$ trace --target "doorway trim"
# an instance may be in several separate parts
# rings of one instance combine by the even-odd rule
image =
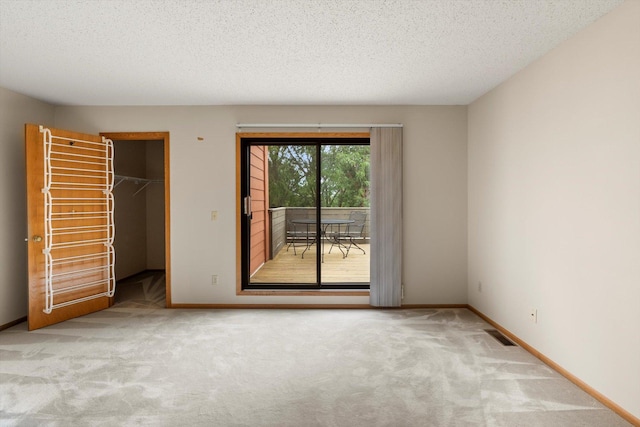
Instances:
[[[100,135],[113,140],[159,140],[163,141],[164,162],[164,196],[165,200],[164,207],[165,222],[164,226],[165,238],[165,261],[166,283],[166,308],[172,308],[171,295],[171,277],[170,236],[170,156],[169,158],[170,149],[169,145],[170,139],[170,132],[101,132]]]

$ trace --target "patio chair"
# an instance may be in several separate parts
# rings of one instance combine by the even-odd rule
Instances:
[[[349,219],[354,221],[345,227],[345,230],[334,234],[329,252],[329,254],[334,246],[338,246],[340,249],[345,248],[343,252],[345,258],[347,257],[352,246],[354,246],[365,254],[366,254],[365,250],[359,246],[355,240],[364,238],[364,231],[367,215],[365,212],[359,211],[350,211]]]
[[[293,247],[294,255],[297,255],[296,246],[303,246],[307,248],[315,241],[316,235],[315,230],[310,229],[309,225],[292,222],[292,219],[287,219],[287,231],[286,229],[288,243],[287,250],[288,251],[290,247]]]

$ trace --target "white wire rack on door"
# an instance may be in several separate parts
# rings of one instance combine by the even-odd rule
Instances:
[[[45,307],[43,311],[48,314],[55,309],[101,297],[113,297],[115,290],[115,277],[114,273],[115,253],[113,244],[115,231],[113,213],[114,205],[113,190],[114,182],[112,141],[104,138],[99,142],[68,138],[52,134],[52,130],[39,126],[43,136],[44,160],[44,219]]]

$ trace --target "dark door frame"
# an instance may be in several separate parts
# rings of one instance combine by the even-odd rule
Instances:
[[[236,236],[237,286],[236,295],[285,295],[289,296],[298,295],[320,295],[324,296],[335,295],[344,296],[348,295],[365,296],[369,295],[368,285],[328,284],[316,283],[316,286],[306,286],[282,284],[251,286],[249,283],[247,250],[242,249],[247,246],[246,237],[248,233],[248,218],[244,211],[244,199],[247,195],[247,179],[248,167],[246,163],[245,151],[250,145],[274,143],[309,144],[313,145],[322,144],[322,140],[346,143],[350,140],[370,140],[370,133],[346,133],[236,133],[236,191],[237,195],[236,210],[237,223]],[[317,256],[318,272],[321,264],[319,251]],[[321,207],[317,206],[317,217],[319,221]]]

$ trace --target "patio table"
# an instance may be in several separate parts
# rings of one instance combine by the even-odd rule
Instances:
[[[330,227],[337,227],[338,228],[336,236],[340,236],[340,228],[344,225],[349,225],[356,221],[352,219],[320,219],[321,231],[320,236],[327,238],[327,229]],[[304,259],[304,253],[309,249],[312,244],[317,243],[317,234],[310,242],[309,235],[311,225],[317,225],[317,219],[312,219],[304,218],[302,219],[292,219],[291,222],[295,224],[305,225],[306,227],[307,242],[306,247],[302,254],[301,258]],[[342,248],[343,245],[340,243],[339,238],[334,236],[332,241],[339,249],[343,255],[343,259],[346,255]],[[324,247],[325,239],[322,239],[321,249],[322,251],[321,258],[321,262],[324,262]]]

